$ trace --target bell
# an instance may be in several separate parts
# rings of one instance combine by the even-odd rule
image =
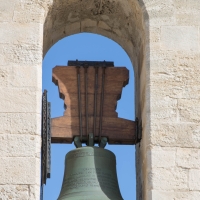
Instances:
[[[65,162],[65,171],[61,191],[58,200],[109,200],[107,199],[116,200],[123,200],[123,199],[120,193],[117,177],[116,170],[116,162],[115,155],[110,151],[102,148],[96,147],[82,147],[71,151],[66,155]]]

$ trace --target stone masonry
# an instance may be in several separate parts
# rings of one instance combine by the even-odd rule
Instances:
[[[0,107],[0,200],[14,199],[19,200],[39,200],[40,194],[40,155],[41,139],[40,135],[41,123],[41,87],[42,59],[45,54],[58,40],[75,33],[86,32],[98,33],[112,39],[121,45],[129,56],[133,64],[135,73],[136,101],[136,115],[142,124],[143,132],[143,138],[140,144],[136,146],[137,180],[137,200],[200,200],[200,82],[199,78],[200,68],[200,0],[66,0],[0,0]]]

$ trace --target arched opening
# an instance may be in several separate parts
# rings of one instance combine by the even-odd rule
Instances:
[[[43,64],[43,88],[48,90],[48,98],[52,105],[52,117],[62,116],[64,111],[63,104],[64,104],[63,100],[59,99],[58,88],[52,82],[52,68],[58,65],[65,65],[69,59],[90,60],[113,60],[116,66],[126,66],[129,70],[129,77],[130,75],[129,84],[123,89],[122,98],[118,102],[117,108],[118,116],[124,118],[131,120],[135,120],[134,103],[134,74],[132,64],[127,54],[118,44],[107,38],[96,34],[83,33],[67,37],[58,42],[49,50],[44,59]],[[136,192],[135,157],[134,159],[135,151],[135,146],[116,145],[108,145],[105,147],[115,153],[117,160],[117,168],[119,185],[124,199],[135,199]],[[52,177],[47,182],[44,192],[44,200],[53,200],[57,198],[61,187],[64,170],[64,159],[67,152],[75,148],[74,144],[70,145],[52,144]]]
[[[109,38],[113,40],[119,44],[125,51],[128,55],[134,67],[135,75],[135,86],[136,90],[135,93],[136,98],[135,100],[136,116],[140,118],[142,113],[141,108],[140,96],[142,96],[140,86],[140,80],[143,78],[140,76],[145,76],[145,73],[141,74],[144,61],[145,41],[145,33],[143,19],[143,12],[138,2],[127,1],[111,0],[103,0],[101,1],[97,0],[81,1],[83,0],[64,1],[60,1],[54,0],[49,7],[44,26],[43,50],[44,56],[51,46],[61,39],[67,36],[74,34],[83,32],[96,33]]]
[[[125,51],[128,55],[134,68],[135,76],[135,101],[133,105],[135,104],[135,116],[145,124],[146,120],[145,112],[145,98],[146,82],[141,80],[146,80],[146,72],[144,68],[145,58],[145,30],[143,20],[143,11],[138,1],[102,0],[103,1],[95,0],[84,1],[80,0],[60,1],[54,0],[48,9],[44,27],[43,50],[44,56],[53,45],[64,37],[83,32],[96,33],[111,39],[118,43]],[[146,176],[145,161],[141,160],[139,155],[145,154],[145,149],[143,152],[143,148],[139,149],[137,148],[137,189],[137,195],[141,200],[142,196],[142,185],[142,176]],[[143,125],[143,129],[145,132],[145,125]]]

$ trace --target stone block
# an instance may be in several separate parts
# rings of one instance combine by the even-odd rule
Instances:
[[[174,69],[175,71],[178,64],[178,58],[176,52],[160,50],[152,50],[149,55],[148,60],[151,70],[150,77],[151,75],[153,81],[157,76],[157,74],[170,75],[173,71]]]
[[[41,134],[41,114],[31,113],[10,113],[9,116],[10,120],[11,118],[10,125],[10,133],[15,134],[30,134],[35,135],[35,134],[40,136]]]
[[[164,107],[164,108],[155,107],[151,109],[151,120],[162,120],[166,122],[173,122],[177,120],[177,110],[174,106],[174,108],[168,108]],[[151,102],[154,103],[154,102],[155,101]]]
[[[177,148],[167,147],[169,148],[164,147],[154,146],[153,148],[149,149],[147,149],[147,166],[149,169],[156,168],[169,168],[175,167],[176,149]]]
[[[14,200],[28,200],[29,198],[29,186],[27,185],[0,185],[0,199],[3,200],[13,199]]]
[[[82,20],[80,24],[81,32],[84,32],[84,29],[88,27],[96,27],[97,25],[97,21],[89,19],[84,19],[83,22]]]
[[[198,124],[184,123],[164,123],[160,121],[160,122],[157,121],[156,123],[152,123],[151,126],[151,134],[149,135],[151,144],[153,145],[157,145],[167,147],[189,147],[200,148],[200,125]]]
[[[32,113],[0,113],[0,122],[1,120],[0,129],[0,134],[24,134],[41,135],[41,116],[40,114]]]
[[[200,19],[200,14],[199,12],[195,12],[191,11],[191,13],[188,13],[187,11],[185,12],[177,13],[176,15],[177,25],[185,26],[189,25],[187,26],[200,26],[200,22],[199,17]]]
[[[38,156],[39,153],[40,155],[41,147],[41,136],[27,135],[8,134],[7,135],[3,134],[0,134],[0,144],[1,142],[0,149],[0,157],[34,157]]]
[[[105,23],[106,22],[101,21],[99,22],[98,23],[98,27],[103,29],[106,30],[110,30],[111,32],[111,27],[107,26],[109,25]],[[121,35],[120,32],[119,35]],[[115,32],[117,32],[116,30]],[[120,30],[119,29],[119,31],[120,31]]]
[[[199,69],[198,64],[200,61],[200,54],[197,52],[193,52],[187,53],[180,51],[182,52],[178,52],[170,51],[172,52],[164,51],[154,51],[152,52],[151,53],[150,59],[151,73],[151,81],[153,84],[157,84],[157,85],[161,83],[164,84],[164,83],[168,86],[184,86],[180,89],[184,89],[184,87],[192,87],[195,85],[199,85],[200,80],[199,79],[197,74],[200,72],[200,67]],[[167,86],[166,89],[168,89]]]
[[[37,200],[40,196],[40,187],[36,185],[30,185],[30,193],[29,200]]]
[[[1,120],[0,127],[0,134],[5,134],[10,133],[11,125],[11,118],[8,113],[0,113],[0,122]]]
[[[200,198],[200,192],[188,191],[167,191],[155,190],[151,190],[153,191],[149,191],[149,199],[156,200],[162,200],[160,199],[165,200],[196,200]]]
[[[27,44],[38,45],[42,45],[43,25],[41,24],[33,23],[29,24],[11,23],[1,23],[0,26],[0,32],[1,44],[5,43],[6,44]]]
[[[148,191],[148,198],[152,200],[162,200],[160,199],[165,200],[172,200],[172,199],[174,200],[174,193],[169,191],[155,190],[157,189]]]
[[[152,92],[150,97],[150,101],[151,105],[149,107],[151,114],[151,119],[154,120],[162,120],[164,122],[174,121],[172,122],[177,121],[177,100],[172,98],[169,98],[169,96],[165,95],[165,91],[159,91],[156,89],[155,91],[152,87]]]
[[[189,172],[189,189],[192,190],[200,191],[200,169],[190,169]]]
[[[0,134],[0,145],[1,143],[0,148],[0,157],[4,157],[7,156],[7,151],[8,153],[7,147],[7,143],[8,143],[7,139],[7,135]]]
[[[160,26],[151,26],[153,27],[149,27],[149,34],[146,34],[146,40],[148,41],[147,44],[148,42],[147,47],[152,51],[156,50],[160,50]]]
[[[152,25],[150,26],[161,25],[174,25],[176,24],[176,20],[175,16],[176,10],[174,7],[173,2],[172,0],[166,1],[162,1],[158,0],[160,1],[149,1],[147,2],[149,3],[145,4],[145,8],[146,12],[144,12],[145,16],[144,19],[147,25],[150,24]]]
[[[13,15],[13,21],[19,23],[23,24],[28,23],[43,23],[45,19],[45,11],[44,7],[39,5],[38,2],[36,2],[30,1],[29,4],[23,4],[24,2],[19,3],[15,8]],[[41,1],[41,5],[44,3],[48,2],[46,0],[42,3]]]
[[[37,89],[41,89],[42,87],[42,71],[41,66],[12,66],[6,65],[8,66],[1,66],[0,64],[0,83],[1,87],[11,87],[9,86],[18,87],[33,87]]]
[[[147,35],[147,38],[149,42],[154,42],[152,43],[160,42],[160,26],[150,26],[149,35]]]
[[[179,12],[198,12],[200,10],[200,6],[198,1],[194,0],[173,0],[174,5],[178,13]]]
[[[189,26],[162,26],[161,29],[161,49],[165,50],[182,51],[198,51],[198,29],[197,27]],[[191,36],[192,34],[192,38]]]
[[[12,72],[12,68],[7,66],[0,66],[0,83],[1,87],[6,87],[10,85],[11,85],[11,78]]]
[[[30,88],[0,88],[1,95],[0,96],[0,101],[1,103],[0,108],[0,112],[16,112],[21,113],[25,112],[32,113],[40,113],[41,111],[41,91],[36,91],[36,90],[32,88],[28,89]]]
[[[178,66],[177,73],[179,72],[180,74],[180,70],[185,73],[188,72],[186,73],[195,72],[199,72],[200,70],[199,66],[198,65],[199,61],[200,63],[200,52],[196,51],[198,52],[186,52],[188,53],[181,51],[177,54],[178,59],[178,63],[177,68]]]
[[[0,175],[1,173],[0,179],[0,183],[3,184],[12,184],[10,185],[21,184],[23,185],[28,184],[40,184],[40,182],[38,182],[38,178],[36,177],[37,173],[36,171],[41,168],[40,167],[39,162],[37,162],[37,160],[38,158],[31,157],[33,158],[21,157],[2,157],[0,160]]]
[[[13,87],[33,87],[39,90],[43,89],[42,88],[42,71],[41,66],[21,66],[14,66],[12,69],[12,75],[10,75],[11,80],[9,80],[9,81]]]
[[[188,188],[188,171],[189,170],[180,168],[174,167],[170,168],[153,168],[148,174],[148,180],[149,184],[148,189],[165,190],[187,190]]]
[[[191,148],[177,148],[176,158],[176,162],[177,166],[184,168],[189,168],[187,169],[194,168],[199,169],[200,167],[200,151],[199,149]]]
[[[12,20],[14,9],[14,7],[16,0],[10,0],[8,1],[0,0],[0,22],[11,22]]]
[[[199,123],[200,121],[200,104],[199,99],[179,99],[178,102],[178,106],[180,121],[182,122],[186,122]]]
[[[75,22],[75,23],[67,25],[65,28],[65,31],[67,35],[71,35],[72,34],[77,33],[78,28],[80,31],[81,26],[80,22]]]
[[[0,53],[2,60],[3,58],[3,62],[1,65],[7,66],[9,65],[32,66],[30,65],[35,66],[42,65],[42,47],[41,45],[29,44],[0,44]]]

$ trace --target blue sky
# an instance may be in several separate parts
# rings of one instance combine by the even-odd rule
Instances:
[[[55,44],[46,54],[43,61],[43,90],[47,88],[48,94],[48,99],[51,103],[51,112],[52,118],[54,117],[63,116],[64,108],[64,103],[62,99],[59,99],[58,89],[59,88],[52,83],[52,69],[57,65],[67,65],[68,60],[77,60],[108,61],[114,61],[115,66],[126,66],[129,70],[129,77],[130,75],[129,83],[123,90],[121,100],[118,101],[117,107],[118,117],[131,120],[135,120],[134,95],[134,74],[131,62],[125,51],[115,42],[105,37],[99,35],[87,33],[81,33],[64,38]],[[117,163],[117,172],[120,190],[124,200],[136,200],[136,195],[135,158],[135,146],[131,145],[108,145],[104,148],[111,150],[116,155]],[[66,153],[76,148],[73,144],[52,144],[52,149],[51,178],[47,180],[47,184],[44,187],[44,200],[56,200],[60,192],[63,178],[64,168],[64,161]]]

